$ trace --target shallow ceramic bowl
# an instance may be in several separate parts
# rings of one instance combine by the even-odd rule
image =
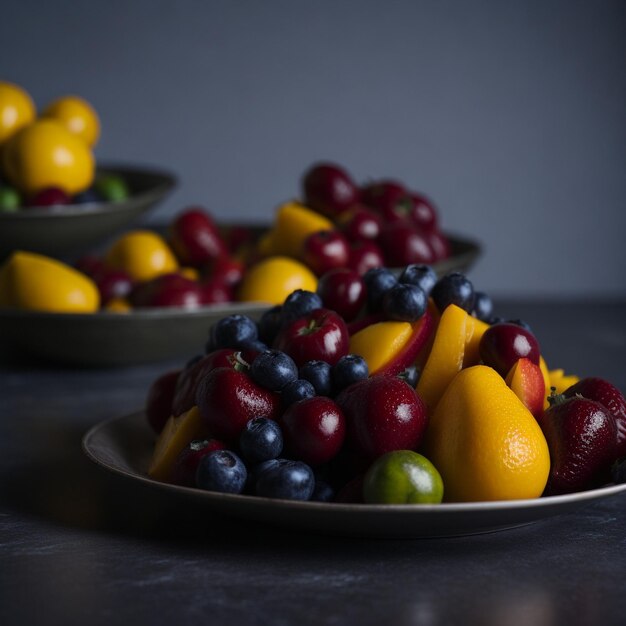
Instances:
[[[108,202],[77,204],[52,207],[30,207],[14,213],[0,213],[0,260],[15,250],[25,250],[62,258],[85,251],[99,242],[121,230],[143,213],[153,209],[176,185],[176,177],[168,172],[130,167],[109,166],[98,169],[98,174],[112,174],[121,176],[129,186],[130,196],[121,202]]]

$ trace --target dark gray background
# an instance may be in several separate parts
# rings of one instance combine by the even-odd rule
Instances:
[[[431,195],[439,206],[445,228],[482,240],[486,253],[472,274],[476,285],[497,295],[626,295],[625,207],[626,187],[626,3],[622,1],[433,1],[347,2],[152,0],[75,2],[23,0],[4,3],[0,25],[0,77],[23,85],[41,107],[60,94],[77,93],[91,101],[102,116],[103,134],[96,156],[101,160],[148,164],[172,169],[180,175],[180,187],[151,219],[165,219],[190,203],[202,203],[221,218],[270,219],[277,204],[298,194],[299,175],[316,159],[331,159],[345,165],[357,180],[392,176]]]

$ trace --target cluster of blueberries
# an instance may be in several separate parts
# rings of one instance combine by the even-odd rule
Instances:
[[[283,437],[280,427],[275,421],[262,417],[257,417],[249,421],[239,437],[238,446],[238,453],[230,450],[214,450],[200,460],[196,474],[196,483],[199,488],[217,492],[239,494],[244,492],[262,497],[298,500],[330,501],[335,493],[327,483],[317,480],[311,467],[301,461],[279,458],[283,448]]]

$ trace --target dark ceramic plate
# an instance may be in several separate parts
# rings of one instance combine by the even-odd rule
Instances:
[[[143,413],[135,414],[106,421],[93,427],[83,438],[83,449],[89,458],[107,470],[134,482],[138,488],[159,490],[164,498],[178,499],[183,506],[186,500],[205,508],[208,513],[217,513],[280,526],[335,535],[386,538],[414,538],[455,536],[497,531],[524,525],[574,510],[592,501],[626,492],[626,484],[609,486],[580,493],[527,500],[431,505],[390,505],[334,504],[277,500],[256,497],[214,493],[157,482],[147,477],[146,472],[151,456],[155,438]]]
[[[209,327],[220,318],[235,313],[243,313],[256,319],[268,306],[245,303],[234,303],[227,305],[216,305],[191,311],[171,308],[140,310],[128,313],[63,314],[8,310],[0,311],[0,346],[20,355],[66,365],[98,367],[127,366],[179,358],[185,361],[204,350]]]
[[[127,183],[131,192],[128,198],[119,202],[90,203],[78,205],[69,205],[49,208],[33,207],[13,213],[0,213],[0,260],[15,250],[25,250],[55,257],[64,257],[88,250],[94,245],[121,230],[141,214],[151,209],[169,193],[176,184],[176,178],[170,173],[157,170],[110,166],[99,169],[98,174],[113,174],[121,176]]]

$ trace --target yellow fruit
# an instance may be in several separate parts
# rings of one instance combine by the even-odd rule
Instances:
[[[323,230],[334,230],[334,224],[327,218],[297,202],[290,202],[279,206],[272,230],[262,239],[261,248],[262,253],[274,255],[285,255],[299,258],[304,241],[310,234]]]
[[[55,119],[61,123],[64,127],[74,135],[79,137],[91,147],[97,143],[100,133],[100,123],[99,118],[96,112],[90,104],[82,98],[75,96],[65,96],[54,101],[43,111],[42,117]]]
[[[544,380],[545,391],[545,395],[544,399],[543,408],[545,411],[549,406],[548,397],[550,393],[550,386],[551,386],[549,370],[545,360],[541,355],[540,360],[539,366]]]
[[[414,331],[413,325],[407,322],[395,321],[385,321],[372,324],[355,333],[350,339],[349,350],[350,354],[357,354],[363,357],[367,363],[370,374],[374,374],[391,361],[404,347],[411,337]]]
[[[195,439],[199,439],[206,435],[206,428],[201,419],[198,408],[194,406],[188,411],[177,417],[171,416],[166,423],[156,443],[148,473],[150,477],[160,481],[167,481],[170,477],[176,459],[188,443]]]
[[[18,251],[12,254],[2,268],[1,293],[0,299],[5,306],[26,310],[62,313],[89,313],[97,311],[99,307],[99,292],[94,282],[82,273],[54,259],[34,253]]]
[[[316,291],[317,285],[317,278],[305,265],[291,258],[280,256],[274,256],[261,261],[249,269],[244,276],[238,292],[238,299],[247,302],[263,302],[273,304],[281,304],[289,294],[298,289]]]
[[[107,312],[120,313],[126,313],[131,312],[132,308],[129,302],[124,298],[113,298],[104,307]]]
[[[43,189],[50,187],[59,187],[69,195],[74,195],[84,190],[91,185],[94,176],[95,164],[93,155],[86,143],[71,133],[57,121],[50,119],[41,119],[23,128],[12,136],[5,145],[3,156],[4,167],[6,174],[12,183],[27,195],[32,195]]]
[[[550,387],[548,390],[548,394],[553,386],[556,390],[556,394],[561,394],[571,386],[579,382],[580,378],[575,375],[566,375],[563,369],[549,370]]]
[[[35,119],[36,111],[34,104],[28,93],[18,86],[7,82],[0,82],[0,145],[4,142],[21,128],[29,124]]]
[[[488,501],[535,498],[541,496],[546,484],[550,468],[550,459],[546,441],[536,420],[496,371],[482,364],[459,371],[444,393],[430,421],[425,440],[424,453],[438,469],[445,484],[445,501]]]
[[[163,274],[174,272],[178,270],[178,263],[172,251],[165,240],[155,232],[144,230],[136,230],[123,235],[113,243],[107,252],[104,259],[107,266],[127,272],[135,281],[147,281]]]
[[[181,267],[179,270],[180,275],[190,280],[196,281],[196,282],[200,280],[200,272],[196,268],[192,267]]]

